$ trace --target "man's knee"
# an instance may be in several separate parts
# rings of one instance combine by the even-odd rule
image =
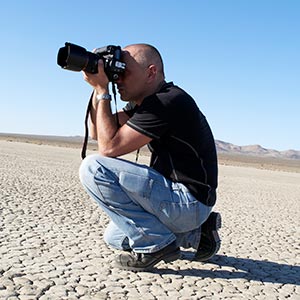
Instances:
[[[92,176],[94,177],[96,166],[97,164],[99,167],[99,158],[100,156],[96,154],[92,155],[90,155],[85,158],[81,163],[80,167],[79,168],[79,176],[80,180],[83,185],[86,185],[86,182],[91,179],[89,178]]]

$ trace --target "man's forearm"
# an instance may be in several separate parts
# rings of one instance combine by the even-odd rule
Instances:
[[[110,100],[97,100],[97,95],[108,94],[108,90],[104,90],[100,93],[95,90],[93,94],[92,105],[90,113],[90,134],[91,138],[99,141],[99,137],[105,144],[107,139],[108,142],[114,135],[118,127],[115,121],[112,120],[116,117],[112,113],[110,104]]]
[[[110,101],[104,100],[100,100],[97,106],[96,115],[97,137],[98,142],[100,142],[104,145],[105,145],[112,140],[116,133],[118,129],[118,126],[116,120],[115,115],[112,114],[111,108]]]
[[[92,104],[90,112],[89,126],[90,132],[90,137],[95,140],[97,140],[97,131],[96,118],[97,112],[96,95],[97,95],[95,90],[93,94]]]
[[[89,126],[90,132],[90,137],[95,140],[99,139],[98,138],[98,134],[97,132],[100,125],[101,127],[101,123],[98,124],[97,121],[97,107],[98,105],[96,99],[96,92],[94,92],[92,106],[90,112]],[[125,124],[129,118],[129,116],[122,110],[121,110],[117,112],[118,116],[118,120],[120,125],[121,126]],[[116,115],[117,114],[112,114],[115,124],[117,124]]]

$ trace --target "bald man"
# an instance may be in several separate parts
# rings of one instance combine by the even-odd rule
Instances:
[[[128,104],[118,113],[119,127],[111,110],[108,78],[105,74],[102,60],[98,61],[98,74],[83,73],[84,78],[94,89],[90,121],[91,137],[98,142],[98,154],[86,156],[80,167],[80,180],[89,194],[109,217],[110,222],[105,231],[104,239],[108,246],[124,251],[115,260],[117,267],[135,271],[148,270],[161,261],[170,262],[180,258],[180,247],[196,249],[195,259],[202,261],[210,259],[220,249],[220,239],[217,231],[221,226],[221,215],[211,211],[216,202],[217,179],[218,175],[216,150],[213,135],[206,119],[191,96],[171,82],[167,83],[165,79],[163,62],[160,54],[156,48],[147,44],[134,44],[123,48],[122,59],[126,64],[126,71],[116,82],[120,98]],[[149,167],[118,158],[120,156],[139,149],[147,144],[151,152],[151,161]]]

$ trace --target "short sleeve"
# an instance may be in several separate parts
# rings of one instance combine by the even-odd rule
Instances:
[[[136,111],[138,107],[135,103],[131,102],[128,102],[124,108],[123,106],[123,111],[130,117],[132,117]]]
[[[167,118],[166,109],[156,95],[152,95],[152,96],[145,98],[141,106],[138,107],[136,111],[131,118],[127,121],[127,125],[143,134],[154,139],[158,139],[169,130],[169,126]]]

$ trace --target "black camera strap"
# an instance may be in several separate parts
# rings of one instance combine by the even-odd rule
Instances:
[[[94,93],[94,90],[91,95],[87,106],[84,124],[85,126],[85,134],[82,149],[81,153],[81,157],[83,160],[86,156],[86,152],[88,143],[89,133],[88,122],[89,116],[92,106],[92,101]],[[116,94],[116,90],[114,82],[112,82],[112,89],[114,97],[115,106],[116,110],[115,117],[116,115],[116,123],[118,128],[120,128],[120,125],[118,116],[117,105]]]
[[[84,121],[85,129],[85,134],[82,149],[81,153],[81,157],[83,160],[86,156],[86,152],[88,141],[89,133],[88,124],[88,120],[90,112],[92,105],[92,101],[94,93],[94,91],[93,91],[90,97],[86,111],[85,122]]]
[[[117,128],[120,128],[121,126],[119,122],[119,118],[118,113],[117,106],[116,91],[115,84],[116,83],[112,82],[112,89],[114,97],[115,107],[115,113]]]

